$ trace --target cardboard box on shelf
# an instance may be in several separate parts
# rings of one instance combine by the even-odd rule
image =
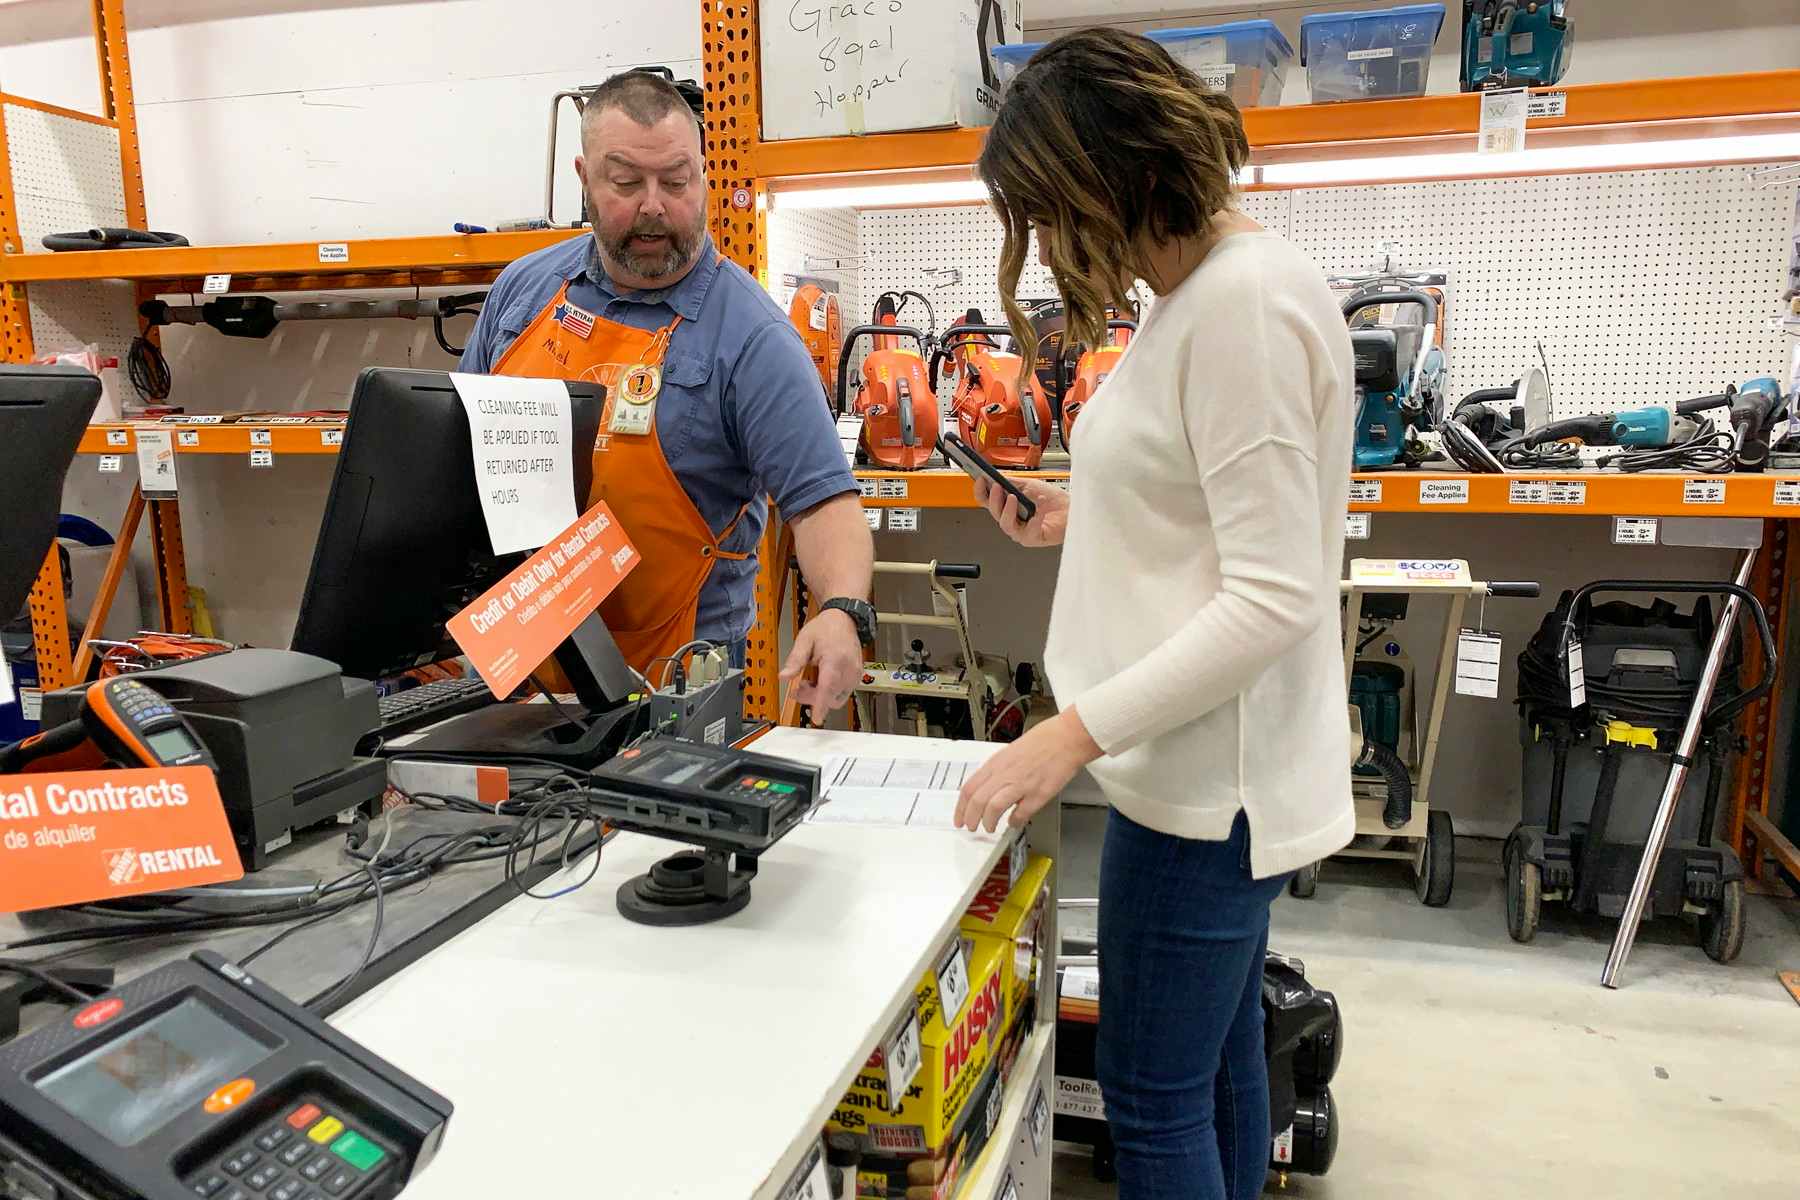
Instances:
[[[856,4],[808,0],[797,4],[765,7],[760,27],[764,140],[818,138],[904,130],[992,124],[1001,84],[988,51],[996,44],[1016,44],[1023,40],[1023,0],[860,0]]]
[[[989,940],[1002,950],[1003,989],[1006,998],[1005,1025],[1010,1030],[1027,1010],[1042,968],[1048,922],[1050,859],[1041,855],[1032,855],[1016,882],[1011,882],[1010,861],[1004,857],[978,891],[960,923],[961,932],[979,944]]]

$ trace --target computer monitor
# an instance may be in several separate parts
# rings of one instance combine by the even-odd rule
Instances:
[[[479,498],[467,414],[448,372],[366,367],[359,376],[291,647],[333,662],[349,675],[374,679],[459,655],[445,623],[527,557],[524,553],[494,556]],[[586,708],[606,709],[624,697],[634,683],[609,635],[595,639],[586,627],[557,656]],[[595,383],[570,383],[576,509],[583,508],[593,479],[591,454],[604,404],[605,388]]]
[[[66,474],[102,392],[99,378],[81,369],[67,366],[0,364],[0,623],[11,619],[23,606],[54,539]]]

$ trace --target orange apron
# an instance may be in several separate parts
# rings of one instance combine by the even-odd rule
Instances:
[[[681,318],[654,332],[636,329],[595,316],[568,304],[566,282],[494,365],[493,374],[597,382],[606,387],[606,400],[593,453],[593,483],[586,507],[605,501],[643,558],[598,609],[627,662],[642,672],[693,639],[701,591],[716,559],[741,560],[750,556],[720,548],[749,506],[745,505],[724,531],[715,535],[677,479],[662,450],[654,419],[663,363],[671,335]]]

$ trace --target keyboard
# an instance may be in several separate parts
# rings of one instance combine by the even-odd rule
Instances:
[[[389,736],[401,734],[495,702],[485,682],[478,677],[435,681],[379,698],[380,733]]]

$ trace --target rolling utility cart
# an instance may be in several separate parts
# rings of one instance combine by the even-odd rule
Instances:
[[[1339,856],[1395,860],[1411,863],[1418,898],[1431,908],[1447,904],[1453,890],[1455,861],[1454,830],[1449,812],[1430,808],[1430,789],[1444,711],[1457,677],[1457,659],[1466,601],[1471,597],[1537,597],[1540,589],[1536,582],[1492,582],[1473,580],[1464,559],[1398,560],[1353,559],[1350,579],[1342,582],[1345,668],[1351,684],[1351,722],[1362,734],[1361,750],[1355,760],[1356,838]],[[1440,596],[1449,601],[1425,726],[1420,729],[1416,667],[1397,642],[1388,636],[1392,625],[1406,618],[1413,595]],[[1470,644],[1465,671],[1488,679],[1490,695],[1497,695],[1498,646],[1495,638],[1491,664],[1477,661],[1486,643]],[[1303,899],[1316,893],[1320,863],[1301,868],[1290,883],[1290,893]]]
[[[1734,725],[1739,714],[1769,691],[1775,675],[1776,651],[1764,609],[1741,582],[1601,580],[1563,595],[1520,656],[1519,706],[1524,757],[1521,821],[1504,845],[1508,933],[1519,943],[1533,940],[1545,900],[1615,919],[1627,915],[1637,878],[1647,880],[1638,905],[1657,917],[1695,916],[1702,948],[1716,962],[1735,959],[1745,938],[1743,868],[1732,848],[1714,839],[1720,801],[1733,756],[1745,749]],[[1738,607],[1748,611],[1763,662],[1758,684],[1742,687]],[[1601,593],[1655,597],[1647,604],[1594,600]],[[1582,663],[1579,692],[1571,692],[1566,664],[1573,657]],[[1681,612],[1670,596],[1695,595],[1691,611]],[[1726,599],[1715,617],[1713,597]]]

